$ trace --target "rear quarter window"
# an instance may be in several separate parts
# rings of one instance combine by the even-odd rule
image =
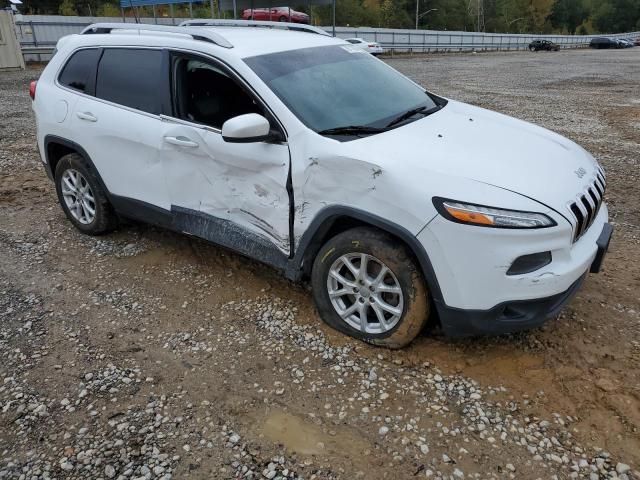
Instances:
[[[95,47],[90,49],[83,49],[76,52],[71,56],[63,68],[59,76],[58,81],[62,85],[81,92],[90,94],[95,80],[96,69],[100,54],[100,50]]]
[[[159,50],[141,49],[116,48],[111,49],[105,49],[99,64],[96,85],[95,97],[152,114],[162,114],[162,96],[163,87],[166,83],[163,62],[163,52]]]

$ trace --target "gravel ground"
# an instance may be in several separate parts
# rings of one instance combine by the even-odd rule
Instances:
[[[67,222],[38,160],[27,86],[40,70],[0,74],[0,449],[0,478],[22,479],[71,478],[97,479],[364,478],[534,478],[640,479],[640,266],[640,191],[637,184],[640,140],[640,49],[606,52],[592,51],[397,57],[387,61],[436,93],[533,121],[578,141],[600,159],[608,174],[608,199],[616,231],[603,273],[590,277],[576,299],[555,319],[539,330],[511,336],[456,341],[425,335],[402,351],[390,352],[348,339],[326,328],[316,315],[307,288],[288,283],[269,268],[196,240],[134,223],[100,239],[82,236]]]

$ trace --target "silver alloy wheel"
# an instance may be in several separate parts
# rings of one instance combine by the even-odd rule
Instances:
[[[389,331],[397,325],[403,313],[403,294],[399,283],[393,272],[381,261],[374,256],[363,253],[350,253],[341,256],[334,262],[329,271],[327,279],[327,289],[332,305],[340,317],[353,328],[367,334],[381,334]]]
[[[91,188],[85,177],[81,173],[74,169],[66,169],[61,178],[61,192],[67,207],[75,219],[82,224],[90,224],[95,219],[96,209],[95,199]]]

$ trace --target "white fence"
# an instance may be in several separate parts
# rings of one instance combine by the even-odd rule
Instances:
[[[343,38],[357,37],[380,43],[389,53],[402,52],[483,51],[494,50],[520,50],[528,48],[529,43],[535,39],[547,39],[556,43],[562,48],[578,48],[587,46],[592,38],[603,35],[582,36],[578,35],[541,35],[519,34],[501,34],[474,32],[417,30],[396,29],[336,27],[336,36]],[[47,60],[59,38],[71,34],[78,33],[86,26],[96,22],[122,22],[122,17],[85,17],[63,16],[16,15],[16,29],[26,60]],[[184,19],[159,18],[141,18],[142,23],[177,24]],[[612,38],[624,38],[640,36],[640,31],[630,33],[607,35]],[[330,28],[325,29],[330,32]]]

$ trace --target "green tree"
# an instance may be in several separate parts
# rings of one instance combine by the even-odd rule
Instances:
[[[72,0],[63,0],[58,9],[58,14],[66,16],[74,16],[78,14],[75,2]]]
[[[120,7],[112,3],[104,3],[98,7],[96,11],[95,15],[101,17],[120,17],[121,13]]]
[[[462,31],[475,29],[474,20],[473,16],[469,12],[467,0],[420,0],[420,12],[424,13],[430,10],[433,10],[420,19],[419,25],[424,26],[429,29],[438,30],[451,30]]]
[[[575,33],[577,28],[582,24],[587,17],[588,11],[583,1],[581,0],[556,0],[551,13],[550,19],[551,23],[556,30],[573,34]]]
[[[598,3],[592,15],[595,27],[601,32],[608,33],[618,33],[631,31],[636,28],[640,19],[640,2],[637,0],[606,0]]]

